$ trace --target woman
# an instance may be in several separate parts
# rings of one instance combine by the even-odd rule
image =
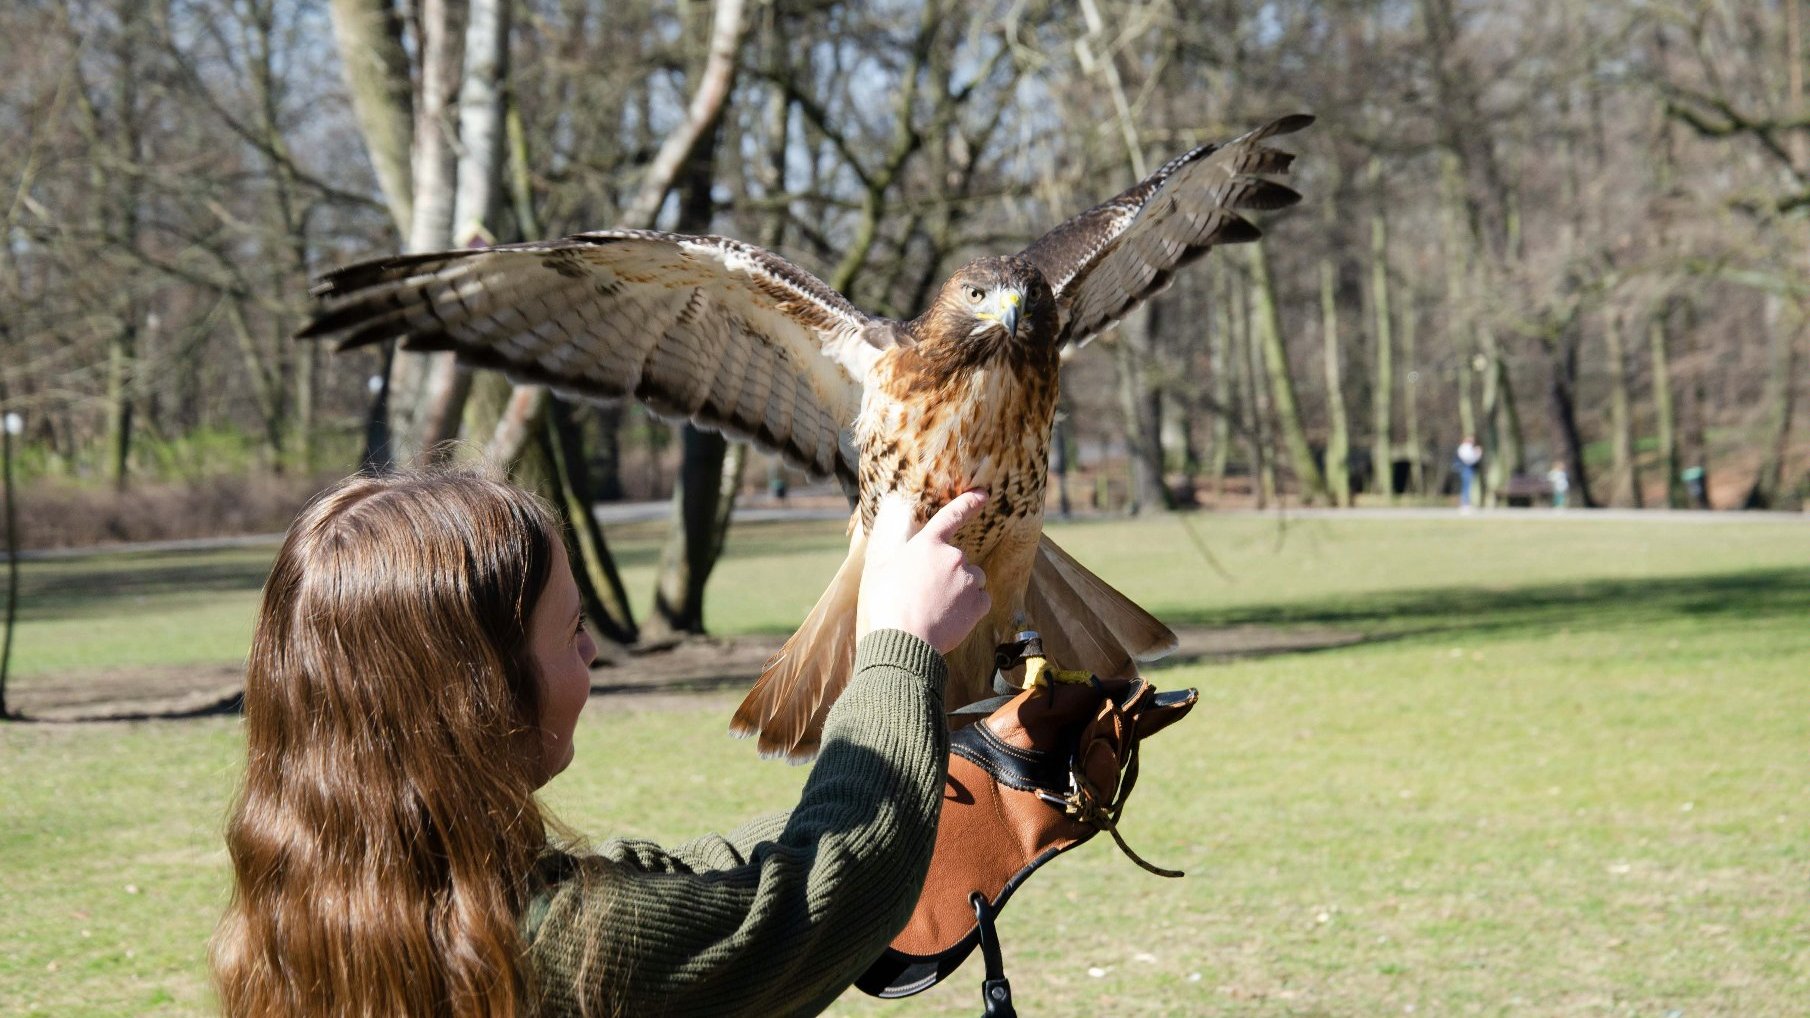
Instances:
[[[556,847],[534,792],[570,762],[576,718],[588,699],[592,645],[555,518],[530,494],[471,474],[352,478],[316,499],[292,525],[267,582],[246,674],[246,779],[227,828],[236,890],[211,947],[222,1009],[231,1016],[788,1014],[818,1012],[846,988],[908,918],[929,861],[946,764],[942,651],[955,647],[988,608],[983,578],[947,540],[986,496],[963,494],[913,537],[903,506],[887,506],[871,540],[856,677],[829,715],[820,756],[795,811],[669,851],[639,841],[613,841],[594,854]]]

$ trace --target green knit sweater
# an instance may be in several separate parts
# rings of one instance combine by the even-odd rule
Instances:
[[[540,885],[524,918],[524,937],[546,1018],[580,1014],[580,999],[603,1000],[591,1013],[640,1016],[816,1014],[844,991],[909,919],[928,869],[946,774],[948,739],[943,710],[945,662],[932,647],[901,631],[880,631],[864,637],[857,650],[854,677],[827,717],[819,756],[795,810],[669,850],[643,841],[613,840],[585,859],[551,855],[536,876]]]

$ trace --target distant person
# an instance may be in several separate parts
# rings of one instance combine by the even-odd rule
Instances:
[[[906,503],[883,502],[868,547],[852,680],[826,717],[819,756],[795,810],[669,850],[642,840],[617,840],[586,850],[547,816],[535,793],[572,760],[574,727],[590,696],[593,653],[557,517],[532,494],[473,474],[351,478],[317,497],[291,526],[265,587],[246,670],[244,724],[249,759],[226,833],[235,889],[210,949],[220,1007],[226,1016],[497,1016],[817,1014],[856,980],[911,917],[930,862],[948,768],[944,657],[989,610],[984,578],[947,539],[985,503],[975,492],[957,496],[914,535]]]
[[[1472,435],[1466,435],[1456,450],[1456,464],[1460,474],[1460,509],[1467,511],[1473,507],[1473,495],[1476,483],[1478,467],[1482,458],[1483,450]]]
[[[1564,463],[1560,461],[1554,461],[1551,468],[1548,472],[1547,477],[1552,493],[1553,506],[1555,510],[1562,510],[1566,508],[1569,485],[1568,473]]]
[[[1706,489],[1706,472],[1702,466],[1694,465],[1683,470],[1680,476],[1686,485],[1692,508],[1703,509],[1710,509]]]
[[[787,498],[789,490],[789,479],[785,465],[778,457],[774,457],[770,460],[768,474],[768,487],[770,496],[776,501],[783,501]]]

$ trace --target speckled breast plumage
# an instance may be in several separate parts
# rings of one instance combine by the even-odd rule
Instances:
[[[881,360],[876,384],[870,385],[854,432],[860,456],[860,513],[863,527],[870,527],[881,497],[898,492],[915,502],[917,522],[922,523],[957,494],[976,487],[991,493],[984,510],[958,533],[956,543],[983,570],[1000,546],[1034,546],[1041,531],[1051,429],[1057,396],[1056,366],[1004,360],[947,375],[913,369],[911,350],[899,350]]]

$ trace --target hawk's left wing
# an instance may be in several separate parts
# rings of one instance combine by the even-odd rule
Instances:
[[[1254,241],[1262,232],[1238,213],[1242,210],[1268,210],[1290,206],[1301,200],[1298,192],[1258,175],[1286,173],[1294,155],[1264,146],[1266,139],[1299,131],[1313,122],[1312,115],[1298,114],[1278,119],[1223,146],[1204,145],[1176,158],[1124,193],[1068,220],[1030,245],[1021,256],[1036,264],[1054,290],[1061,313],[1060,345],[1084,343],[1167,286],[1176,269],[1195,260],[1214,245]]]
[[[379,259],[331,272],[314,288],[321,306],[301,337],[338,337],[341,348],[398,337],[410,350],[451,350],[467,365],[500,369],[516,379],[546,384],[562,393],[600,401],[634,398],[660,413],[757,442],[814,474],[856,479],[842,435],[858,412],[864,376],[882,351],[899,341],[898,323],[868,315],[806,271],[762,248],[724,238],[623,230],[576,235],[562,240]]]

